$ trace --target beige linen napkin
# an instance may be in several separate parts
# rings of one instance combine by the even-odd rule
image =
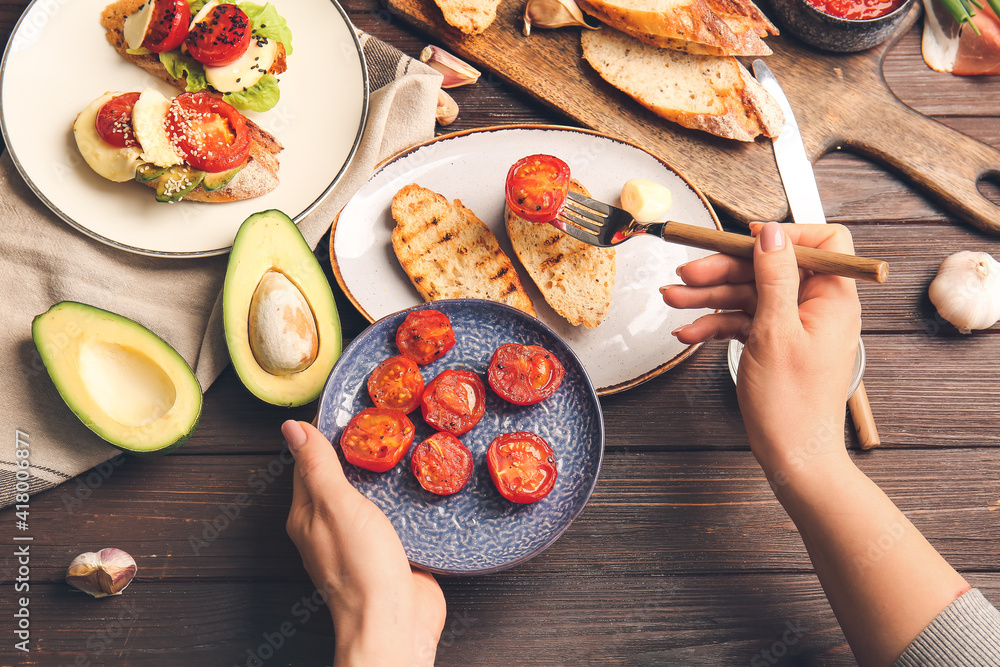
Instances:
[[[5,322],[0,329],[0,394],[3,408],[0,418],[0,508],[15,503],[18,477],[16,449],[29,450],[28,486],[31,494],[56,486],[120,453],[85,427],[64,404],[47,373],[31,338],[31,319],[61,300],[74,300],[108,310],[141,323],[169,343],[189,362],[205,391],[229,362],[222,326],[220,297],[228,256],[193,259],[170,259],[140,256],[112,248],[81,234],[55,216],[28,188],[6,152],[0,158],[0,301]],[[341,181],[319,207],[298,224],[310,246],[315,248],[342,206],[367,181],[379,161],[407,147],[433,137],[440,73],[363,32],[360,38],[369,70],[370,100],[366,130],[354,160]]]

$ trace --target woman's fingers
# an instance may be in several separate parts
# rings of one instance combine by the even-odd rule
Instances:
[[[293,497],[293,508],[310,500],[333,494],[338,494],[353,488],[344,476],[342,467],[336,452],[328,439],[309,423],[289,420],[282,425],[282,432],[295,459],[295,465]]]
[[[734,311],[705,315],[691,323],[675,329],[672,333],[682,342],[686,344],[693,344],[713,339],[722,340],[735,339],[745,342],[749,334],[752,321],[750,316],[742,312]]]
[[[682,309],[709,308],[719,310],[742,310],[752,315],[756,308],[756,289],[752,283],[696,287],[684,285],[672,285],[661,287],[660,291],[666,304],[674,308]]]
[[[752,262],[748,260],[722,254],[715,254],[689,262],[678,268],[677,274],[688,286],[709,286],[730,283],[742,283],[753,282],[754,276]]]

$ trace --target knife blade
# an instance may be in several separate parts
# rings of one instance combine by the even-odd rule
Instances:
[[[782,181],[793,220],[799,224],[821,224],[826,222],[825,216],[813,170],[805,150],[800,131],[790,104],[775,76],[763,60],[757,59],[752,62],[753,71],[758,81],[776,100],[783,113],[785,121],[781,131],[777,137],[773,139],[773,146],[779,173]]]
[[[812,165],[807,156],[798,126],[789,102],[772,71],[762,60],[756,59],[752,64],[753,71],[760,84],[776,99],[784,115],[785,122],[779,135],[773,139],[773,147],[778,168],[794,223],[801,224],[826,224],[826,219]],[[862,449],[869,449],[881,444],[863,380],[848,400],[853,423]]]

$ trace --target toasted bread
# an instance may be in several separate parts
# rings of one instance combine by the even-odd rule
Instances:
[[[280,183],[277,176],[278,166],[277,159],[264,142],[257,138],[251,140],[250,156],[244,167],[224,187],[209,191],[199,185],[183,197],[184,200],[211,203],[224,203],[243,200],[261,196],[273,190]],[[261,133],[266,134],[249,120],[248,124]],[[146,184],[156,188],[156,182]]]
[[[605,80],[660,116],[688,128],[702,130],[721,137],[749,142],[762,134],[769,137],[777,136],[785,120],[777,103],[735,58],[689,54],[652,46],[623,33],[607,28],[597,31],[582,31],[583,56]]]
[[[494,234],[473,212],[456,199],[453,203],[443,196],[415,183],[401,188],[393,198],[391,213],[396,223],[392,236],[393,249],[400,263],[416,289],[426,301],[454,298],[479,298],[506,303],[535,317],[535,310],[511,261],[500,247]]]
[[[500,0],[435,0],[435,3],[441,10],[446,22],[450,25],[469,35],[475,35],[483,33],[495,19]]]
[[[695,54],[712,55],[762,56],[771,54],[771,49],[760,39],[768,34],[778,34],[777,29],[750,0],[579,0],[580,7],[604,23],[651,45]]]
[[[516,215],[509,207],[505,207],[505,219],[506,229],[516,254],[549,305],[561,316],[575,326],[582,324],[589,328],[595,328],[604,320],[610,308],[616,268],[615,249],[592,246],[570,236],[551,225],[530,222]],[[589,193],[575,178],[570,185],[572,190],[589,197]]]
[[[118,0],[102,10],[101,25],[105,28],[107,40],[123,58],[140,67],[152,75],[182,91],[186,90],[186,78],[173,78],[160,61],[156,53],[136,54],[129,54],[123,31],[125,19],[140,8],[146,0]],[[285,47],[279,41],[277,54],[269,72],[276,75],[283,73],[288,68]]]

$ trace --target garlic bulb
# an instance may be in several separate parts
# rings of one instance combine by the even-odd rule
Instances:
[[[549,29],[564,27],[583,27],[593,30],[599,29],[587,23],[581,10],[574,0],[527,0],[523,16],[524,25],[523,34],[530,37],[531,26]]]
[[[941,263],[936,276],[929,287],[929,296],[940,316],[957,327],[960,332],[966,334],[974,330],[989,328],[1000,319],[1000,264],[989,253],[981,252],[961,251],[950,256]]]
[[[116,548],[105,548],[98,552],[89,552],[81,554],[74,559],[67,570],[66,579],[67,583],[97,598],[120,594],[129,584],[137,572],[136,561],[126,552]]]

